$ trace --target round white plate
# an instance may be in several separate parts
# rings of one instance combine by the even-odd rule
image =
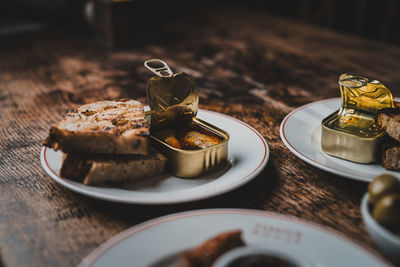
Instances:
[[[267,143],[260,133],[248,125],[234,118],[219,113],[206,110],[199,110],[196,116],[226,131],[230,134],[230,139],[228,145],[228,153],[229,163],[223,170],[201,177],[193,179],[184,179],[165,174],[160,176],[142,179],[134,182],[121,184],[119,187],[104,187],[86,186],[81,183],[60,177],[59,172],[61,166],[62,152],[43,147],[41,153],[41,162],[44,169],[56,182],[74,191],[88,196],[106,200],[126,203],[145,204],[159,204],[178,203],[192,201],[212,197],[235,189],[248,182],[259,174],[265,166],[269,158],[269,149]]]
[[[208,239],[222,232],[239,229],[243,232],[242,236],[246,245],[269,249],[307,260],[315,267],[342,266],[388,266],[387,262],[373,251],[349,239],[339,232],[329,230],[319,225],[291,217],[269,212],[239,209],[207,209],[179,213],[158,218],[135,226],[111,238],[92,252],[81,262],[80,267],[125,266],[150,267],[175,266],[180,252],[196,246]]]
[[[334,98],[314,102],[303,106],[296,109],[286,116],[282,122],[280,128],[280,135],[283,142],[297,157],[316,167],[331,173],[352,179],[369,182],[375,177],[383,173],[390,173],[400,178],[400,173],[395,172],[384,169],[380,164],[362,164],[356,163],[331,156],[324,153],[321,148],[321,120],[340,108],[341,102],[341,98]]]

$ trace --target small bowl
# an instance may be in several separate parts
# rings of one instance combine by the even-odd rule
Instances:
[[[376,245],[381,248],[384,253],[389,257],[398,263],[400,263],[400,236],[391,232],[384,227],[379,224],[372,216],[370,211],[369,198],[368,193],[365,193],[362,199],[361,204],[361,211],[364,223],[366,227],[368,232],[371,236]]]
[[[310,262],[303,257],[297,255],[295,256],[290,254],[275,250],[252,246],[247,246],[243,247],[236,248],[227,252],[217,259],[213,266],[214,267],[227,267],[234,262],[234,261],[247,256],[267,256],[277,258],[287,262],[288,266],[299,267],[311,267],[315,265]]]

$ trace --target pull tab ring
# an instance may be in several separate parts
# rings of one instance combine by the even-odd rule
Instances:
[[[167,64],[167,63],[159,59],[152,59],[144,61],[144,65],[145,67],[160,77],[170,77],[174,74],[170,68]]]
[[[354,88],[359,88],[364,86],[368,83],[368,79],[363,77],[357,76],[352,76],[348,78],[346,78],[339,80],[339,84],[342,86]],[[359,84],[354,86],[350,86],[344,82],[349,81]]]

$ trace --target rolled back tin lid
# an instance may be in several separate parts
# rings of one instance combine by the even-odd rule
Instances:
[[[376,123],[375,119],[378,111],[383,108],[393,108],[395,105],[394,99],[389,89],[377,80],[370,80],[366,78],[352,75],[346,73],[341,75],[339,78],[340,91],[341,91],[342,104],[337,114],[336,118],[329,121],[327,126],[334,129],[359,136],[368,137],[377,136],[382,130]]]
[[[176,124],[188,123],[192,121],[192,118],[196,116],[198,109],[198,104],[199,100],[198,93],[198,89],[192,78],[188,75],[182,72],[174,74],[165,62],[158,59],[151,59],[144,63],[145,67],[147,68],[157,75],[149,80],[147,87],[147,96],[151,112],[151,129],[158,129]]]
[[[346,73],[347,74],[342,74],[339,78],[339,82],[342,98],[342,108],[349,108],[371,113],[376,113],[380,109],[385,108],[389,108],[394,107],[394,99],[389,89],[377,80],[370,80],[367,78],[356,76],[351,75]]]

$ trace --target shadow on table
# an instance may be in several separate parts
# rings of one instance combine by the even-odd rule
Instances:
[[[264,209],[259,203],[266,203],[273,193],[274,189],[278,183],[276,171],[271,163],[253,180],[240,188],[222,195],[204,200],[197,201],[180,204],[156,205],[139,205],[115,203],[94,199],[72,192],[64,197],[73,197],[73,201],[81,203],[83,209],[90,210],[90,214],[99,213],[111,221],[118,221],[124,224],[128,227],[144,221],[150,219],[169,214],[179,212],[199,209],[218,208],[227,208]]]

